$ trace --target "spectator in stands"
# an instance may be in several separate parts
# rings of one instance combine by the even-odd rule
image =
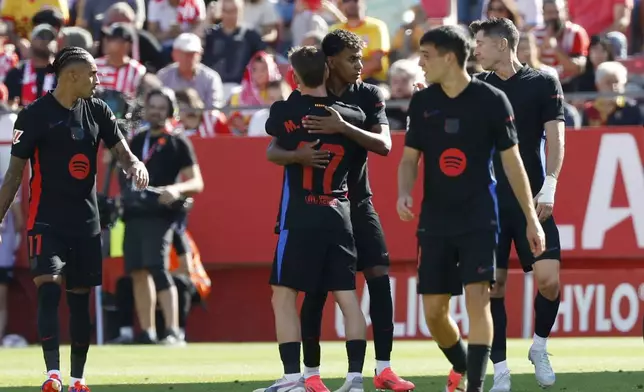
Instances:
[[[278,38],[278,33],[281,24],[281,20],[274,1],[268,0],[244,0],[244,11],[242,15],[242,23],[246,26],[257,31],[261,36],[263,41],[267,43],[275,43]]]
[[[20,101],[20,106],[24,106],[47,94],[48,90],[53,90],[56,84],[55,74],[51,72],[50,65],[57,50],[57,33],[50,25],[39,25],[32,31],[30,47],[30,58],[21,63],[15,68],[8,72],[5,79],[5,83],[9,92],[9,101],[16,99]]]
[[[165,86],[175,91],[189,88],[193,88],[198,91],[204,102],[207,109],[220,108],[224,106],[222,81],[218,73],[214,70],[201,63],[203,50],[200,37],[192,33],[182,33],[174,42],[172,55],[174,62],[157,73],[159,78]]]
[[[66,22],[69,18],[69,12],[67,0],[3,0],[0,12],[3,18],[9,25],[9,30],[10,34],[15,34],[15,38],[27,39],[30,35],[33,29],[33,24],[32,19],[35,14],[47,6],[60,10]]]
[[[97,68],[101,78],[101,88],[116,91],[124,94],[125,96],[134,97],[143,76],[146,72],[146,68],[139,62],[129,57],[133,40],[133,33],[131,24],[119,23],[115,23],[104,31],[103,46],[106,55],[96,59]]]
[[[11,43],[7,23],[4,21],[0,20],[0,83],[3,83],[6,75],[10,70],[17,66],[19,62],[19,58],[16,52],[16,47]]]
[[[168,54],[172,49],[173,42],[180,34],[190,32],[198,35],[202,35],[203,29],[203,22],[206,16],[206,10],[204,0],[152,0],[149,4],[148,14],[147,18],[149,31],[156,37]]]
[[[192,88],[176,91],[176,97],[179,108],[179,120],[184,129],[184,133],[189,137],[210,138],[219,135],[230,134],[231,132],[228,126],[228,121],[224,113],[217,109],[207,109],[205,104],[199,95],[198,91]]]
[[[162,48],[159,42],[151,33],[146,30],[138,28],[133,36],[132,50],[129,56],[146,66],[148,72],[155,72],[169,64],[170,60],[165,58],[162,52]],[[136,16],[134,10],[126,2],[120,2],[111,6],[103,15],[102,20],[104,29],[117,22],[128,23],[135,28],[135,20]],[[98,48],[96,52],[97,57],[103,56],[102,42],[103,30],[100,30],[100,34],[96,38]]]
[[[73,46],[80,47],[92,54],[96,51],[95,50],[94,43],[92,35],[85,29],[80,27],[74,26],[68,26],[62,28],[59,35],[58,40],[58,47],[62,48],[64,47]]]
[[[304,39],[309,33],[317,33],[323,35],[327,35],[329,27],[327,23],[318,13],[321,8],[321,2],[314,0],[295,0],[295,14],[293,17],[291,25],[292,43],[293,47],[301,46]]]
[[[594,35],[591,39],[588,56],[584,73],[580,75],[577,83],[579,92],[592,92],[597,91],[596,77],[596,69],[601,63],[615,60],[611,43],[606,37]]]
[[[611,31],[606,34],[607,41],[610,41],[613,50],[613,54],[616,60],[623,60],[627,58],[628,54],[628,41],[626,37],[623,33],[616,31]]]
[[[221,22],[206,31],[203,63],[218,72],[225,86],[226,92],[231,91],[233,87],[241,83],[246,66],[257,52],[264,50],[266,46],[257,32],[241,25],[240,16],[244,11],[244,0],[219,0],[217,5]]]
[[[496,18],[506,18],[513,22],[518,29],[523,30],[524,20],[520,11],[517,1],[513,0],[485,0],[483,7],[483,19]],[[535,7],[535,8],[530,7],[530,17],[532,17],[532,22],[527,23],[532,26],[541,25],[541,23],[537,21],[537,16],[542,19],[541,7],[537,8],[534,0],[527,0],[522,3]]]
[[[636,102],[623,96],[616,97],[598,97],[594,102],[590,102],[586,104],[584,112],[583,121],[584,126],[619,126],[624,125],[639,126],[644,125],[641,111]],[[624,93],[626,89],[626,85],[628,78],[628,72],[625,66],[618,62],[612,61],[600,63],[595,72],[597,91],[603,93]]]
[[[425,27],[426,17],[422,7],[415,6],[407,10],[403,15],[403,23],[393,35],[389,57],[391,62],[401,59],[409,58],[419,52],[420,45],[420,40],[425,32]]]
[[[257,137],[268,136],[265,129],[265,125],[271,109],[265,108],[259,110],[252,115],[249,122],[247,136],[252,137]],[[287,82],[275,80],[268,83],[267,91],[268,102],[271,106],[274,102],[279,101],[286,100],[292,91],[292,90]]]
[[[32,25],[35,27],[42,24],[47,24],[51,26],[58,32],[65,26],[66,20],[64,15],[59,9],[55,8],[44,8],[33,15],[32,19]]]
[[[389,81],[391,96],[391,100],[409,100],[413,94],[415,84],[423,82],[424,78],[422,71],[417,62],[411,60],[403,59],[393,63],[389,71]],[[407,113],[407,104],[402,107],[398,106],[394,107],[386,106],[386,112],[389,122],[391,130],[396,131],[402,131],[406,129]]]
[[[570,19],[581,25],[585,28],[589,35],[604,34],[612,31],[616,31],[627,34],[631,23],[631,16],[634,4],[633,0],[567,0],[570,17]]]
[[[557,69],[564,91],[574,91],[576,87],[572,80],[584,71],[586,64],[586,58],[588,54],[589,40],[588,35],[583,27],[570,21],[567,14],[564,0],[544,0],[543,9],[545,26],[534,31],[540,50],[540,61]]]
[[[542,71],[553,76],[558,79],[559,77],[557,70],[554,68],[541,62],[539,56],[539,48],[537,44],[535,36],[532,32],[521,32],[517,52],[517,56],[520,62],[528,65],[531,67]]]
[[[133,10],[135,17],[133,21],[137,29],[143,28],[144,23],[146,19],[146,4],[145,0],[80,0],[77,6],[79,15],[76,22],[77,26],[85,28],[91,32],[96,37],[100,37],[100,31],[103,26],[103,22],[109,9],[119,2],[123,2],[129,5]]]
[[[324,38],[325,34],[322,34],[318,31],[311,31],[304,35],[300,44],[302,46],[313,46],[317,48],[321,48],[321,45]]]
[[[366,0],[344,0],[341,8],[347,19],[346,23],[337,24],[332,26],[330,30],[340,29],[349,30],[363,38],[367,46],[364,51],[362,78],[365,82],[377,84],[386,82],[389,65],[388,55],[390,50],[389,32],[386,24],[382,21],[378,19],[366,16]]]
[[[268,86],[270,82],[283,80],[273,56],[265,52],[258,52],[251,60],[247,66],[242,82],[241,91],[232,96],[230,102],[230,106],[234,107],[247,106],[261,106],[270,104],[270,100],[268,96]],[[230,126],[232,131],[238,134],[246,134],[251,116],[255,110],[241,110],[232,112],[230,116]]]

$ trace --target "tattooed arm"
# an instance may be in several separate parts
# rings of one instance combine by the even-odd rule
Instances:
[[[0,220],[4,220],[7,212],[14,201],[17,192],[21,184],[23,176],[23,172],[27,162],[28,161],[11,155],[9,166],[6,173],[5,172],[4,180],[0,189]]]
[[[98,116],[100,137],[111,151],[113,155],[126,173],[128,178],[134,179],[137,189],[144,189],[148,186],[149,178],[147,170],[145,166],[131,151],[119,127],[115,117],[108,105],[104,101],[97,100],[102,113]]]

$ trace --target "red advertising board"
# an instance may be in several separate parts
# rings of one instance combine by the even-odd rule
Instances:
[[[644,153],[644,129],[634,128],[569,131],[566,135],[566,156],[558,187],[555,215],[560,228],[565,258],[644,258],[644,173],[642,164]],[[190,219],[190,229],[201,249],[203,259],[209,263],[227,264],[246,263],[267,263],[271,261],[276,239],[272,234],[280,194],[281,169],[267,162],[264,156],[268,139],[219,138],[199,141],[195,146],[203,170],[206,187],[205,192],[197,197],[195,208]],[[395,210],[397,195],[397,166],[403,150],[404,134],[395,134],[394,147],[389,157],[384,158],[372,154],[369,159],[370,178],[374,194],[374,202],[380,214],[387,237],[391,257],[396,263],[415,260],[415,222],[405,223],[400,221]],[[421,204],[420,179],[415,192],[416,208]]]

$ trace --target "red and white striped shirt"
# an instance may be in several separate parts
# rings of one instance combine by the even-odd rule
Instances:
[[[102,57],[95,60],[99,74],[99,79],[102,87],[106,89],[114,90],[130,96],[134,96],[141,81],[146,72],[146,67],[134,59],[130,59],[122,66],[117,68],[108,64],[107,57]]]
[[[567,21],[564,26],[563,31],[557,39],[557,45],[562,50],[570,57],[588,56],[588,48],[590,43],[588,35],[585,29],[580,25]],[[555,48],[551,49],[542,49],[540,56],[541,61],[545,64],[554,67],[558,72],[562,83],[568,81],[572,75],[567,74],[557,60]],[[547,27],[535,29],[534,33],[537,43],[540,47],[548,36]]]
[[[224,134],[231,134],[225,114],[218,110],[211,110],[203,112],[202,120],[198,128],[193,130],[184,130],[187,137],[210,138]]]

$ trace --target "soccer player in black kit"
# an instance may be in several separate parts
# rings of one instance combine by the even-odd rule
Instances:
[[[385,99],[378,87],[361,81],[363,40],[354,33],[339,29],[326,35],[322,43],[322,49],[327,58],[330,74],[326,85],[328,93],[345,103],[359,106],[368,118],[363,130],[348,126],[331,117],[322,118],[314,117],[303,122],[304,126],[319,134],[339,132],[352,139],[361,146],[360,157],[350,170],[348,182],[351,205],[351,218],[358,255],[358,268],[365,277],[370,297],[370,315],[372,323],[376,358],[374,385],[378,390],[409,391],[415,388],[414,384],[399,377],[391,368],[390,359],[393,342],[393,308],[389,275],[389,255],[379,217],[373,205],[367,170],[367,150],[386,157],[391,147],[391,139],[385,109]],[[301,311],[305,379],[319,376],[321,327],[323,310],[327,297],[326,293],[307,293]],[[285,151],[272,143],[268,152],[269,160],[280,165],[296,163],[314,167],[325,167],[329,164],[328,153],[324,148],[317,147],[316,143],[306,144],[294,151]]]
[[[418,293],[422,295],[426,321],[433,337],[453,367],[445,391],[481,392],[494,333],[490,311],[490,286],[495,280],[495,255],[499,222],[495,191],[495,181],[491,159],[496,150],[500,153],[502,165],[527,221],[526,235],[531,251],[536,255],[543,253],[544,235],[532,202],[530,186],[519,152],[512,108],[503,92],[469,76],[465,67],[472,46],[470,33],[460,26],[445,26],[428,31],[420,41],[420,64],[430,86],[414,95],[410,102],[405,146],[398,173],[399,196],[397,207],[401,220],[413,220],[411,193],[417,177],[421,154],[424,162],[424,192],[418,229]],[[451,296],[461,294],[465,286],[466,304],[470,325],[467,352],[460,337],[459,330],[449,314]],[[463,379],[467,373],[467,387]]]
[[[519,63],[516,53],[520,33],[510,20],[494,19],[472,23],[471,28],[476,35],[477,46],[475,52],[478,62],[488,71],[475,76],[504,91],[513,106],[521,156],[529,178],[537,212],[546,236],[546,251],[537,257],[533,255],[525,238],[525,219],[507,180],[502,171],[500,156],[495,155],[494,166],[497,174],[500,221],[500,233],[497,254],[497,279],[491,294],[491,309],[494,322],[494,338],[492,346],[491,357],[495,370],[494,386],[490,392],[509,392],[511,387],[510,374],[506,361],[506,336],[507,318],[504,301],[511,242],[513,242],[524,271],[534,271],[538,292],[534,301],[535,319],[535,331],[532,345],[529,351],[529,359],[534,365],[537,382],[544,388],[554,385],[555,378],[546,349],[546,340],[557,317],[559,305],[559,271],[561,258],[559,233],[552,214],[557,179],[563,163],[565,131],[562,88],[557,78]],[[547,162],[545,158],[545,148],[546,140],[548,145]]]
[[[322,147],[330,151],[330,165],[324,169],[315,169],[296,164],[285,165],[284,182],[280,206],[279,235],[270,281],[273,291],[272,299],[280,355],[284,368],[284,377],[271,386],[259,391],[276,392],[318,390],[316,384],[321,384],[319,377],[304,381],[300,371],[301,332],[296,303],[298,292],[313,293],[332,292],[344,315],[347,333],[346,347],[349,364],[350,387],[346,391],[363,392],[362,371],[366,347],[366,325],[355,290],[356,249],[352,233],[349,201],[347,197],[347,177],[351,166],[359,153],[358,144],[340,134],[312,135],[301,122],[310,116],[339,118],[355,126],[363,126],[366,116],[358,107],[341,103],[328,95],[324,84],[328,74],[324,53],[313,47],[304,47],[293,50],[289,57],[302,94],[293,95],[286,101],[279,101],[272,105],[266,124],[267,133],[275,138],[275,143],[290,152],[303,143],[309,143],[319,138]]]
[[[96,190],[97,150],[101,140],[109,147],[127,173],[141,190],[147,186],[148,175],[144,165],[132,154],[116,123],[115,117],[105,102],[91,97],[99,83],[94,58],[86,51],[77,47],[66,47],[56,55],[52,66],[58,80],[56,89],[24,108],[19,114],[15,124],[10,162],[0,192],[0,214],[4,217],[18,190],[27,161],[31,163],[30,199],[27,229],[29,258],[38,294],[37,324],[47,370],[47,379],[40,388],[44,392],[61,392],[63,383],[60,371],[58,310],[63,282],[65,287],[70,316],[71,358],[71,378],[69,392],[89,392],[83,376],[91,336],[90,301],[90,288],[102,284],[102,258],[99,217]]]

